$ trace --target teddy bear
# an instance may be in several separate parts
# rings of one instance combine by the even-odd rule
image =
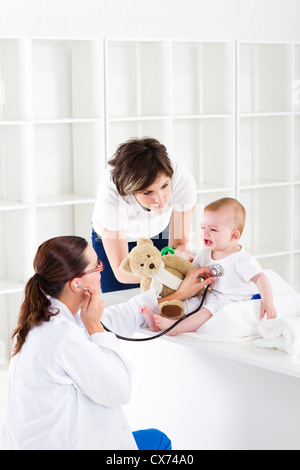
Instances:
[[[151,288],[155,289],[158,298],[162,298],[168,296],[178,289],[182,281],[190,270],[195,268],[192,263],[181,257],[174,254],[166,254],[162,256],[160,252],[154,245],[151,239],[142,238],[137,241],[137,245],[133,248],[127,257],[121,262],[121,267],[124,272],[133,273],[141,278],[140,288],[142,292]],[[159,303],[159,311],[160,315],[168,318],[177,319],[181,318],[184,314],[184,303],[180,300],[172,300]]]

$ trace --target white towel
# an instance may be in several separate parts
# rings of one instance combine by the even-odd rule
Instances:
[[[258,328],[264,321],[269,322],[273,320],[260,320],[260,312],[261,300],[249,300],[251,301],[235,302],[226,305],[220,310],[194,333],[184,333],[184,335],[192,336],[196,336],[200,339],[209,341],[226,342],[236,342],[247,341],[257,339],[262,336]],[[296,293],[281,277],[272,271],[266,272],[271,282],[274,294],[274,303],[277,313],[277,319],[283,320],[293,317],[300,317],[300,293]],[[299,330],[300,328],[300,320],[299,322]]]
[[[300,362],[300,316],[294,316],[296,317],[284,318],[279,318],[268,320],[262,320],[258,327],[258,332],[262,338],[255,340],[254,343],[255,347],[273,348],[281,350],[289,354],[292,354],[292,358],[293,362],[298,363]]]

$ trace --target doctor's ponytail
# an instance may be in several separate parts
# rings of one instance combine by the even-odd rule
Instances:
[[[13,333],[12,338],[14,343],[11,358],[21,350],[28,333],[34,326],[38,326],[48,321],[60,311],[58,309],[54,310],[50,308],[51,304],[49,296],[58,298],[67,282],[82,273],[88,265],[88,261],[84,255],[84,250],[88,247],[88,243],[83,237],[69,236],[62,236],[53,238],[45,242],[39,247],[34,260],[35,275],[30,278],[25,287],[24,300],[21,306],[17,327]]]

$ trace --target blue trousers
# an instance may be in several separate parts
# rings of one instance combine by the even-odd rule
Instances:
[[[98,256],[98,259],[104,263],[104,270],[101,274],[101,287],[102,293],[121,290],[130,289],[134,288],[139,287],[139,284],[124,284],[119,282],[116,278],[111,267],[106,254],[101,237],[92,229],[92,244]],[[155,246],[161,251],[164,247],[168,246],[169,232],[169,226],[164,231],[152,239]],[[128,248],[129,252],[136,246],[136,242],[128,242]]]
[[[145,430],[141,430],[133,432],[133,435],[139,450],[172,450],[171,442],[167,435],[160,431],[156,429],[147,429]]]

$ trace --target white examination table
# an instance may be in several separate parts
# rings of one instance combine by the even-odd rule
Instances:
[[[158,427],[169,435],[176,449],[300,449],[300,364],[294,365],[289,355],[278,350],[255,348],[252,341],[236,343],[218,343],[181,335],[174,337],[164,337],[150,341],[135,343],[122,341],[122,348],[134,365],[134,379],[131,403],[124,407],[128,420],[134,428]],[[102,295],[108,304],[123,302],[139,292],[139,289]],[[154,335],[149,330],[139,330],[137,336]]]

